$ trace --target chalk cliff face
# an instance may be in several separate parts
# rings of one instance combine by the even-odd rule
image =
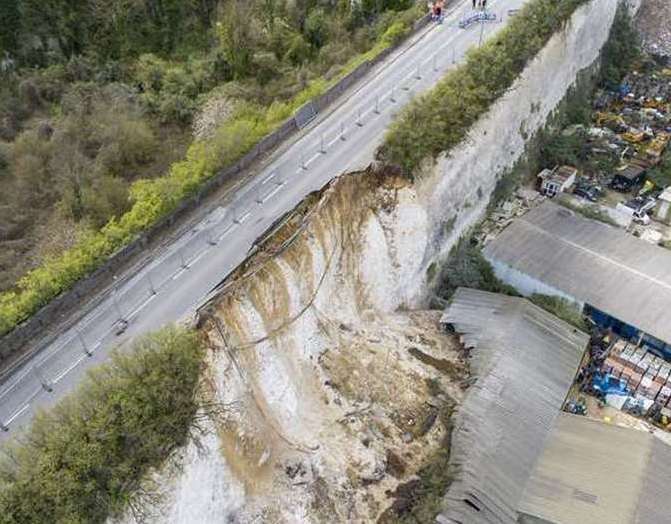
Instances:
[[[385,172],[370,171],[343,176],[302,204],[293,216],[236,273],[205,315],[201,328],[210,348],[202,396],[209,406],[217,406],[204,417],[207,432],[154,478],[164,494],[161,502],[148,506],[157,522],[317,522],[364,521],[376,519],[391,502],[385,493],[409,478],[440,445],[446,432],[440,415],[461,399],[465,371],[454,340],[437,326],[440,312],[421,310],[427,299],[427,272],[483,214],[499,177],[524,151],[525,140],[543,125],[581,71],[595,62],[606,39],[616,10],[617,0],[595,0],[581,8],[529,66],[508,94],[475,126],[465,144],[427,166],[414,184]]]
[[[206,419],[207,434],[174,460],[175,465],[156,475],[165,497],[152,508],[156,522],[220,522],[228,517],[236,521],[302,522],[374,520],[389,504],[385,493],[414,473],[422,462],[437,449],[446,432],[440,415],[461,398],[464,369],[454,340],[438,328],[440,312],[399,310],[421,287],[423,278],[419,270],[427,237],[427,213],[418,203],[414,188],[404,179],[372,173],[343,176],[301,208],[231,279],[231,284],[205,315],[202,330],[210,347],[203,397],[208,406],[218,406]]]

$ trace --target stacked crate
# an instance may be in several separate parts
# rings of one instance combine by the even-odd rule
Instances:
[[[632,394],[644,397],[671,408],[671,364],[643,347],[638,347],[623,340],[618,340],[611,349],[604,363],[604,371],[616,377],[625,381]]]

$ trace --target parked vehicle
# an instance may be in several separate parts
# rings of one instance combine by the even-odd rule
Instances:
[[[648,213],[655,207],[655,199],[646,197],[637,197],[629,201],[618,203],[616,209],[626,215],[631,216],[634,221],[646,225],[650,224],[650,218]]]
[[[588,200],[592,202],[596,202],[601,195],[600,191],[595,187],[583,185],[581,186],[576,186],[573,191],[573,194],[581,198]]]

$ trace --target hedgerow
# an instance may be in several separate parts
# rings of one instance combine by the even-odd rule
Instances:
[[[160,466],[173,451],[185,444],[195,422],[198,405],[196,398],[203,351],[198,335],[192,331],[167,328],[137,342],[130,352],[114,353],[111,362],[92,371],[76,392],[63,400],[51,410],[37,415],[21,443],[5,446],[0,463],[0,523],[97,523],[122,514],[130,506],[137,506],[145,492],[145,475],[153,468]]]
[[[544,46],[553,34],[563,27],[576,8],[590,0],[531,0],[502,30],[479,48],[470,50],[463,65],[449,72],[436,87],[407,106],[386,134],[385,141],[378,152],[378,158],[386,163],[400,167],[410,177],[425,159],[434,158],[463,141],[472,125],[508,90],[527,64]]]
[[[0,335],[7,333],[80,279],[93,271],[115,252],[129,243],[147,228],[172,211],[187,197],[197,191],[201,184],[222,168],[234,163],[247,153],[265,136],[277,128],[299,108],[308,101],[321,95],[340,78],[353,70],[361,63],[375,56],[398,41],[408,32],[417,12],[410,9],[405,15],[389,26],[371,50],[353,59],[344,66],[337,78],[328,83],[323,80],[316,80],[288,102],[276,102],[267,107],[249,103],[240,104],[234,116],[223,125],[211,140],[194,142],[189,148],[184,159],[172,165],[167,175],[156,179],[145,179],[134,182],[130,187],[131,209],[118,218],[112,218],[101,230],[86,232],[74,247],[46,260],[37,268],[29,272],[17,282],[15,289],[0,294]]]

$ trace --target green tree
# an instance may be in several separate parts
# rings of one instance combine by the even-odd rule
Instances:
[[[217,23],[217,33],[221,49],[226,60],[231,67],[235,79],[250,75],[254,51],[253,35],[251,28],[251,17],[252,11],[251,4],[242,0],[231,0],[226,5],[220,19]]]
[[[153,468],[158,468],[173,451],[187,442],[198,406],[196,395],[202,362],[203,350],[198,333],[168,328],[139,340],[130,350],[114,354],[110,363],[93,370],[75,393],[63,400],[51,410],[38,413],[24,440],[4,448],[0,464],[0,523],[104,523],[110,517],[119,517],[135,499],[142,497],[144,476]]]
[[[656,166],[648,172],[648,178],[656,185],[660,188],[665,188],[671,186],[671,150],[667,150],[662,159],[659,165]]]
[[[11,55],[15,55],[17,50],[19,29],[20,25],[20,18],[17,0],[0,0],[0,61],[4,58],[5,52]]]
[[[620,4],[610,31],[610,36],[602,51],[602,62],[600,83],[610,89],[616,89],[624,76],[631,67],[632,63],[640,56],[640,38],[625,4]]]

